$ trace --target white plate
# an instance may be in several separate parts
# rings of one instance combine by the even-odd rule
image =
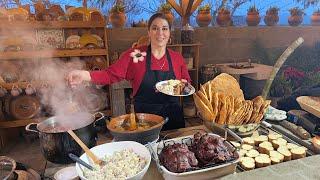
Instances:
[[[170,92],[166,91],[163,87],[167,85],[164,85],[168,83],[168,80],[164,81],[162,81],[157,83],[156,85],[156,89],[160,92],[167,95],[172,96],[179,96],[177,97],[189,96],[193,94],[194,92],[195,94],[195,88],[189,83],[188,82],[188,86],[191,90],[189,94],[187,94],[175,95]]]
[[[54,178],[56,180],[74,180],[78,178],[78,176],[75,166],[71,166],[64,168],[60,170],[55,173]]]

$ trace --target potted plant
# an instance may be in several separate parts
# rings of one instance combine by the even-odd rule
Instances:
[[[250,6],[247,13],[246,21],[248,26],[257,26],[260,22],[260,18],[258,9],[254,6]]]
[[[119,28],[124,27],[126,22],[126,20],[125,7],[121,4],[117,4],[113,6],[110,11],[110,16],[109,16],[111,24],[112,24],[112,27]]]
[[[168,3],[163,3],[165,4],[161,4],[159,8],[159,12],[163,13],[167,19],[170,24],[172,25],[172,24],[174,20],[174,16],[171,10],[172,10],[172,6]]]
[[[289,10],[291,15],[288,19],[288,22],[290,26],[297,26],[301,24],[303,20],[303,16],[304,14],[303,10],[298,8],[299,7],[294,7],[296,8],[292,8]]]
[[[319,9],[314,12],[313,13],[311,17],[311,24],[314,25],[320,25],[320,9]]]
[[[210,10],[211,8],[209,4],[206,4],[206,5],[199,7],[198,12],[198,14],[196,18],[197,24],[201,27],[207,27],[210,23],[212,19],[212,17],[210,13]]]
[[[218,14],[216,20],[216,21],[218,25],[223,27],[228,26],[232,25],[231,24],[231,18],[230,11],[227,9],[223,7],[220,10],[219,8]]]
[[[266,16],[264,17],[264,21],[267,26],[273,26],[277,24],[279,20],[279,18],[278,14],[279,8],[275,6],[274,7],[270,7],[266,12]]]

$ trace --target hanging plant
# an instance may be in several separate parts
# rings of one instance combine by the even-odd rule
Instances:
[[[231,15],[229,10],[225,8],[221,8],[220,10],[219,8],[218,14],[216,20],[216,21],[218,25],[223,27],[228,26],[232,25],[231,24]]]
[[[117,4],[113,6],[110,11],[110,21],[112,25],[112,27],[119,28],[124,27],[126,22],[126,19],[125,8],[124,6],[120,4]]]
[[[275,6],[274,7],[270,7],[266,12],[266,16],[264,17],[264,21],[267,26],[273,26],[277,24],[279,20],[279,18],[278,14],[279,8]]]
[[[206,5],[199,7],[198,12],[198,14],[196,18],[197,24],[201,27],[207,27],[210,23],[212,19],[212,17],[210,13],[210,10],[211,8],[209,4],[206,4]]]
[[[254,6],[250,6],[248,10],[247,15],[246,21],[248,26],[257,26],[259,24],[260,20],[259,12],[257,8]]]
[[[288,21],[289,25],[293,26],[297,26],[301,24],[303,20],[303,16],[304,14],[303,10],[298,8],[299,7],[294,7],[296,8],[292,8],[289,10],[291,15],[288,19]]]

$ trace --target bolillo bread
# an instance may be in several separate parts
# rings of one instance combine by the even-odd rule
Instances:
[[[306,151],[304,147],[297,147],[290,150],[290,151],[292,154],[292,160],[298,159],[306,157]]]

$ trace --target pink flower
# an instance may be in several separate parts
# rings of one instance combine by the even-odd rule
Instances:
[[[146,56],[146,52],[141,52],[140,50],[136,49],[134,49],[134,51],[130,53],[130,55],[133,59],[134,64],[135,63],[138,63],[139,61],[143,61],[145,56]]]

